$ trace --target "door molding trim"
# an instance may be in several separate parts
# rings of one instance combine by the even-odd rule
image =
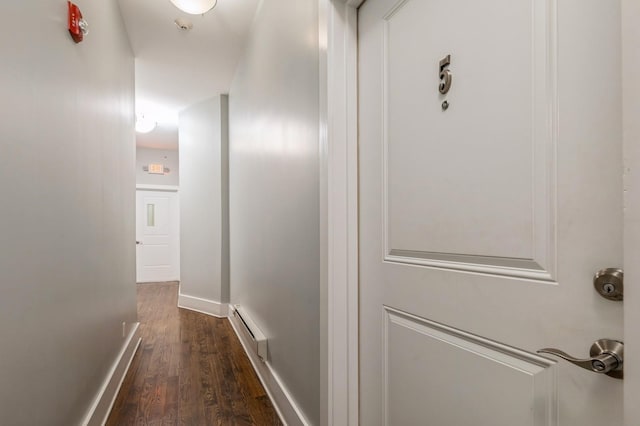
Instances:
[[[320,27],[321,42],[326,41],[326,57],[321,57],[321,85],[326,91],[325,105],[321,96],[321,131],[320,135],[322,212],[326,215],[326,241],[323,241],[327,275],[323,279],[327,287],[327,349],[327,390],[326,425],[359,425],[359,351],[358,320],[359,316],[358,263],[358,150],[357,127],[357,9],[364,0],[321,0],[320,11],[326,10],[326,16]]]
[[[622,0],[621,6],[622,30],[622,110],[624,170],[624,266],[625,280],[632,285],[626,285],[624,299],[624,340],[629,350],[625,351],[624,406],[625,426],[634,426],[640,416],[640,408],[637,403],[637,396],[640,392],[640,348],[640,308],[640,292],[635,284],[640,280],[640,268],[637,263],[640,250],[640,150],[638,143],[640,136],[640,125],[637,119],[637,113],[640,109],[640,48],[638,41],[640,37],[640,27],[636,24],[640,18],[640,4],[635,0]]]
[[[144,190],[159,191],[174,192],[178,192],[179,190],[179,186],[171,185],[160,185],[140,184],[136,184],[136,190]]]

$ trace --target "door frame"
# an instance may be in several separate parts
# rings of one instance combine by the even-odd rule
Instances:
[[[624,218],[624,269],[626,285],[624,299],[624,314],[625,367],[624,394],[625,426],[631,426],[636,423],[640,417],[640,408],[637,403],[637,397],[640,393],[640,287],[640,267],[636,261],[640,256],[640,169],[640,124],[637,116],[640,111],[640,28],[637,23],[640,19],[640,4],[635,0],[622,0],[622,32],[622,67],[623,115],[622,119],[623,133],[625,207]]]
[[[326,215],[326,222],[321,221],[321,232],[327,236],[322,240],[323,270],[327,271],[321,280],[326,287],[326,359],[326,402],[323,395],[322,408],[328,425],[358,425],[359,421],[358,248],[358,161],[357,82],[357,9],[365,0],[320,0],[320,88],[321,217]],[[640,266],[636,261],[640,256],[640,169],[640,124],[633,113],[640,110],[640,28],[637,24],[640,19],[640,4],[635,0],[620,0],[622,5],[622,47],[624,162],[625,166],[624,265],[627,283],[640,282]],[[640,418],[640,408],[633,397],[640,394],[640,294],[640,288],[628,284],[625,299],[625,320],[624,333],[627,349],[625,353],[625,425],[632,426],[632,420]],[[325,42],[326,50],[321,49]]]
[[[321,234],[326,234],[326,240],[321,241],[324,258],[322,264],[328,274],[321,279],[326,288],[326,325],[327,329],[326,364],[326,401],[322,399],[323,425],[359,425],[359,328],[358,227],[358,167],[357,68],[357,9],[365,0],[320,0],[320,116],[321,190],[321,217],[326,216],[326,222],[321,220]],[[323,53],[323,43],[326,47]]]

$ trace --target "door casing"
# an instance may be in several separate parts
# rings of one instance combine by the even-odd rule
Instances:
[[[326,221],[321,220],[321,234],[328,235],[320,249],[327,256],[322,265],[327,269],[327,275],[321,279],[326,288],[327,341],[326,352],[326,404],[322,401],[321,409],[327,418],[322,424],[335,425],[359,425],[359,390],[358,291],[358,203],[357,64],[357,9],[364,0],[320,0],[321,15],[319,28],[321,43],[326,43],[326,57],[320,61],[321,111],[326,109],[326,113],[321,113],[320,139],[321,153],[321,216],[326,215]]]
[[[625,365],[624,394],[625,426],[633,426],[640,417],[640,407],[637,402],[640,389],[640,289],[636,283],[640,283],[640,265],[637,261],[640,257],[640,170],[640,123],[637,118],[640,113],[640,27],[640,3],[636,0],[622,0],[622,79],[623,101],[623,135],[625,204],[624,223],[624,263],[626,287],[624,298],[625,309],[624,313]]]

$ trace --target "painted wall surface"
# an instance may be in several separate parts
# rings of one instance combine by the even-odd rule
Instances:
[[[318,2],[313,0],[286,1],[271,0],[262,3],[257,13],[245,56],[239,65],[230,93],[230,177],[231,303],[243,305],[268,338],[268,362],[293,396],[311,424],[320,424],[320,325],[319,118],[319,75]]]
[[[78,2],[92,29],[82,44],[74,44],[66,30],[67,6],[65,1],[31,0],[1,2],[0,11],[4,21],[0,31],[0,109],[2,113],[0,129],[0,271],[2,277],[0,303],[0,335],[2,339],[0,354],[0,425],[77,425],[87,412],[125,341],[122,335],[122,323],[136,323],[134,203],[135,195],[134,97],[134,63],[116,0]]]
[[[159,185],[164,185],[179,186],[179,162],[177,150],[166,150],[136,147],[136,184]],[[169,173],[164,175],[156,174],[150,174],[142,169],[151,163],[156,164],[162,164],[170,169]]]
[[[228,220],[226,213],[226,200],[228,189],[226,172],[228,159],[227,153],[228,137],[226,118],[228,105],[227,95],[221,95],[191,106],[180,113],[179,120],[180,196],[181,283],[180,288],[181,294],[224,303],[229,302],[228,266],[224,263],[228,257],[228,246],[223,228]]]

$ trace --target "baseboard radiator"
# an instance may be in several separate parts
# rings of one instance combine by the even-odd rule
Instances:
[[[234,316],[239,320],[241,333],[245,336],[251,347],[262,361],[266,363],[267,357],[267,339],[244,309],[239,305],[233,305]]]

